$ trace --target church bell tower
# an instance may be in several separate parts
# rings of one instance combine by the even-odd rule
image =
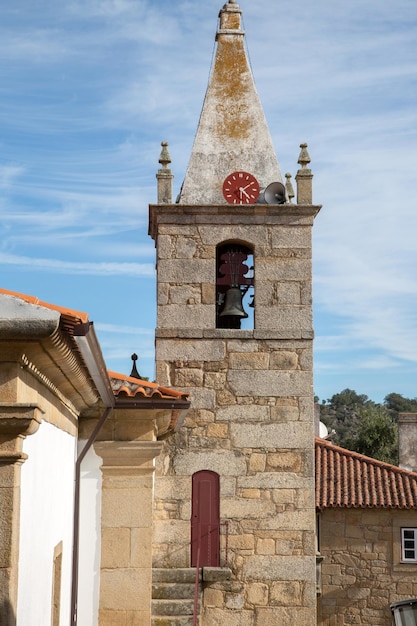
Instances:
[[[179,430],[164,442],[155,480],[153,564],[156,571],[195,568],[202,570],[199,605],[200,625],[213,626],[223,623],[233,626],[289,625],[312,626],[316,621],[313,374],[312,355],[312,224],[321,206],[312,203],[312,177],[306,143],[300,146],[295,194],[288,173],[283,180],[246,54],[240,6],[231,0],[220,10],[214,62],[187,171],[178,197],[173,202],[171,162],[167,144],[163,142],[158,174],[158,203],[150,206],[149,231],[157,247],[157,277],[156,377],[160,384],[189,392],[192,406]]]

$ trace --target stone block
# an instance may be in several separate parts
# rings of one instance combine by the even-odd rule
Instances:
[[[303,585],[298,581],[285,581],[283,582],[273,582],[271,586],[270,598],[271,600],[271,605],[286,606],[300,606],[303,602]]]
[[[278,328],[282,331],[287,330],[310,331],[312,328],[312,314],[311,307],[303,305],[297,306],[282,305],[264,306],[257,304],[256,319],[256,324],[257,330],[274,329]]]
[[[255,606],[264,606],[268,605],[269,588],[266,584],[262,583],[252,583],[247,585],[247,602]]]
[[[309,448],[311,445],[311,432],[306,430],[301,422],[288,422],[290,423],[254,424],[236,424],[232,423],[230,426],[230,433],[232,444],[237,448],[279,448],[283,447],[288,448]]]
[[[211,328],[214,324],[214,312],[213,307],[201,304],[190,304],[178,305],[170,304],[163,306],[158,306],[158,310],[157,314],[158,320],[158,327],[162,329],[165,328]]]
[[[126,569],[121,568],[114,570],[101,570],[100,583],[100,608],[104,610],[113,610],[150,611],[151,591],[151,569]]]
[[[223,424],[213,423],[208,425],[207,430],[207,436],[213,438],[227,438],[228,434],[228,424]]]
[[[275,555],[275,540],[270,538],[258,538],[256,544],[256,554],[261,555]]]
[[[297,369],[299,365],[298,360],[298,356],[297,352],[293,351],[283,350],[278,351],[274,351],[270,356],[270,369],[285,370],[293,370]]]
[[[239,535],[229,535],[229,547],[233,550],[241,550],[254,552],[255,548],[255,539],[253,534],[241,534]]]
[[[276,509],[275,505],[271,502],[267,500],[257,500],[238,498],[224,498],[222,501],[221,516],[228,519],[237,519],[241,518],[246,519],[256,519],[260,521],[266,519],[270,516],[274,516]]]
[[[229,610],[225,616],[224,608],[206,608],[204,612],[204,623],[213,626],[217,626],[224,625],[226,621],[228,626],[253,626],[253,610]],[[262,626],[268,626],[265,621]]]
[[[302,606],[298,607],[289,606],[285,607],[261,608],[256,611],[255,621],[252,626],[269,626],[286,625],[311,626],[315,623],[315,619],[311,617],[315,612],[314,604],[306,607]],[[330,621],[327,626],[344,626],[345,623],[340,621],[336,622]]]
[[[103,528],[101,538],[101,567],[113,569],[121,567],[122,568],[126,568],[130,566],[130,556],[131,552],[130,537],[130,528]]]
[[[175,386],[180,388],[192,386],[193,387],[201,387],[203,384],[203,377],[204,375],[202,369],[192,368],[182,368],[175,371]]]
[[[143,490],[133,488],[127,489],[111,489],[103,488],[102,495],[102,528],[119,527],[127,527],[131,528],[138,527],[149,527],[152,523],[152,513],[151,508],[147,506],[143,506]]]
[[[264,422],[268,420],[270,408],[268,406],[251,404],[248,405],[236,404],[231,406],[221,407],[217,409],[216,416],[216,421],[237,422]]]
[[[170,235],[159,234],[158,241],[157,251],[158,259],[170,259],[174,257],[175,251],[173,239]]]
[[[201,287],[198,285],[186,285],[182,286],[170,286],[169,291],[169,301],[163,304],[175,304],[179,305],[190,304],[201,304],[202,300],[201,295]],[[163,303],[158,302],[159,305]]]
[[[262,453],[255,453],[250,455],[249,462],[249,471],[256,472],[261,472],[265,471],[266,463],[266,454]]]
[[[200,227],[199,232],[201,236],[202,242],[206,245],[216,246],[220,243],[229,239],[245,241],[250,245],[268,245],[268,231],[264,226],[246,225],[239,225],[222,226],[210,225]]]
[[[194,410],[207,410],[212,411],[215,409],[216,399],[215,391],[211,389],[207,389],[202,387],[196,388],[190,387],[185,389],[190,393],[190,397],[191,405]]]
[[[300,418],[300,411],[298,407],[294,406],[279,405],[271,408],[270,407],[271,421],[276,422],[285,422],[298,421]]]
[[[286,557],[280,556],[250,556],[246,558],[243,564],[243,575],[245,580],[270,581],[303,581],[314,580],[315,572],[315,559],[312,557]]]
[[[204,590],[203,601],[203,606],[206,607],[222,608],[224,605],[224,595],[222,591],[217,589],[212,589],[210,587]]]
[[[131,529],[130,558],[130,565],[135,568],[142,567],[140,568],[147,567],[151,568],[152,560],[152,529],[136,528],[138,529]]]
[[[249,396],[256,397],[263,396],[270,397],[274,395],[281,396],[290,396],[305,395],[307,390],[312,388],[312,375],[310,372],[294,371],[287,372],[278,370],[268,371],[251,371],[246,374],[232,370],[228,372],[228,381],[233,393],[238,396]]]
[[[201,299],[202,303],[213,306],[216,302],[216,298],[215,283],[201,283]]]
[[[184,340],[172,340],[168,339],[163,341],[158,341],[156,347],[156,355],[157,361],[166,361],[170,362],[181,361],[201,361],[203,354],[206,361],[220,361],[224,359],[226,353],[225,348],[225,342],[222,340],[208,340],[196,342],[192,340],[182,339]]]
[[[158,272],[161,282],[183,284],[200,282],[210,283],[214,283],[215,275],[215,262],[211,259],[195,259],[160,259],[158,262]],[[198,281],[195,280],[198,276]]]
[[[229,353],[229,368],[233,370],[267,370],[269,366],[269,361],[270,355],[266,352],[250,352],[244,353],[241,352],[237,353]]]
[[[176,240],[176,248],[175,257],[178,259],[192,259],[196,254],[197,248],[197,244],[195,240],[190,237],[178,236]]]
[[[246,461],[237,451],[215,450],[197,450],[193,452],[190,451],[187,455],[178,455],[173,462],[176,475],[191,475],[196,472],[205,469],[214,471],[223,476],[244,476],[246,473]]]
[[[179,476],[157,476],[155,482],[155,500],[162,499],[187,500],[191,498],[191,480],[190,476],[183,477]]]
[[[269,281],[275,282],[290,281],[300,281],[311,280],[311,261],[308,259],[299,259],[295,258],[287,260],[282,259],[279,263],[275,259],[271,258],[269,259],[258,259],[256,265],[256,275],[259,277],[267,277]],[[259,284],[257,278],[257,289]]]
[[[292,225],[291,226],[278,228],[271,230],[271,240],[273,249],[280,248],[305,248],[309,250],[312,246],[311,239],[311,229],[308,227],[296,227]]]
[[[303,466],[303,455],[299,452],[291,450],[292,451],[284,451],[277,453],[271,453],[267,455],[267,463],[268,467],[278,471],[289,472],[301,473]]]
[[[204,385],[205,387],[219,390],[224,388],[226,381],[226,372],[206,372],[204,375]]]

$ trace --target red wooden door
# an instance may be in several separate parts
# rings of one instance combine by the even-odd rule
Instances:
[[[219,474],[205,469],[194,474],[192,478],[192,501],[191,524],[191,566],[195,567],[214,566],[220,566],[219,543],[220,523]]]

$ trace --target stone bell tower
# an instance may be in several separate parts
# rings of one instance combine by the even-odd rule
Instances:
[[[196,567],[202,568],[200,623],[209,626],[226,623],[230,626],[289,624],[312,626],[315,622],[315,539],[313,373],[312,364],[311,240],[313,221],[320,208],[312,203],[312,179],[306,143],[301,145],[295,202],[289,173],[284,184],[245,51],[240,6],[231,0],[220,10],[215,59],[186,175],[177,202],[172,202],[172,177],[167,143],[163,144],[158,175],[158,203],[150,206],[149,231],[157,246],[157,288],[156,373],[159,384],[184,389],[191,396],[191,408],[176,435],[166,440],[158,463],[155,487],[153,562],[155,570]]]

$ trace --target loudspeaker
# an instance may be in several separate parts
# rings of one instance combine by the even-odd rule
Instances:
[[[278,182],[274,182],[267,186],[264,192],[264,196],[266,204],[284,204],[286,201],[286,192],[285,187],[282,183]]]

